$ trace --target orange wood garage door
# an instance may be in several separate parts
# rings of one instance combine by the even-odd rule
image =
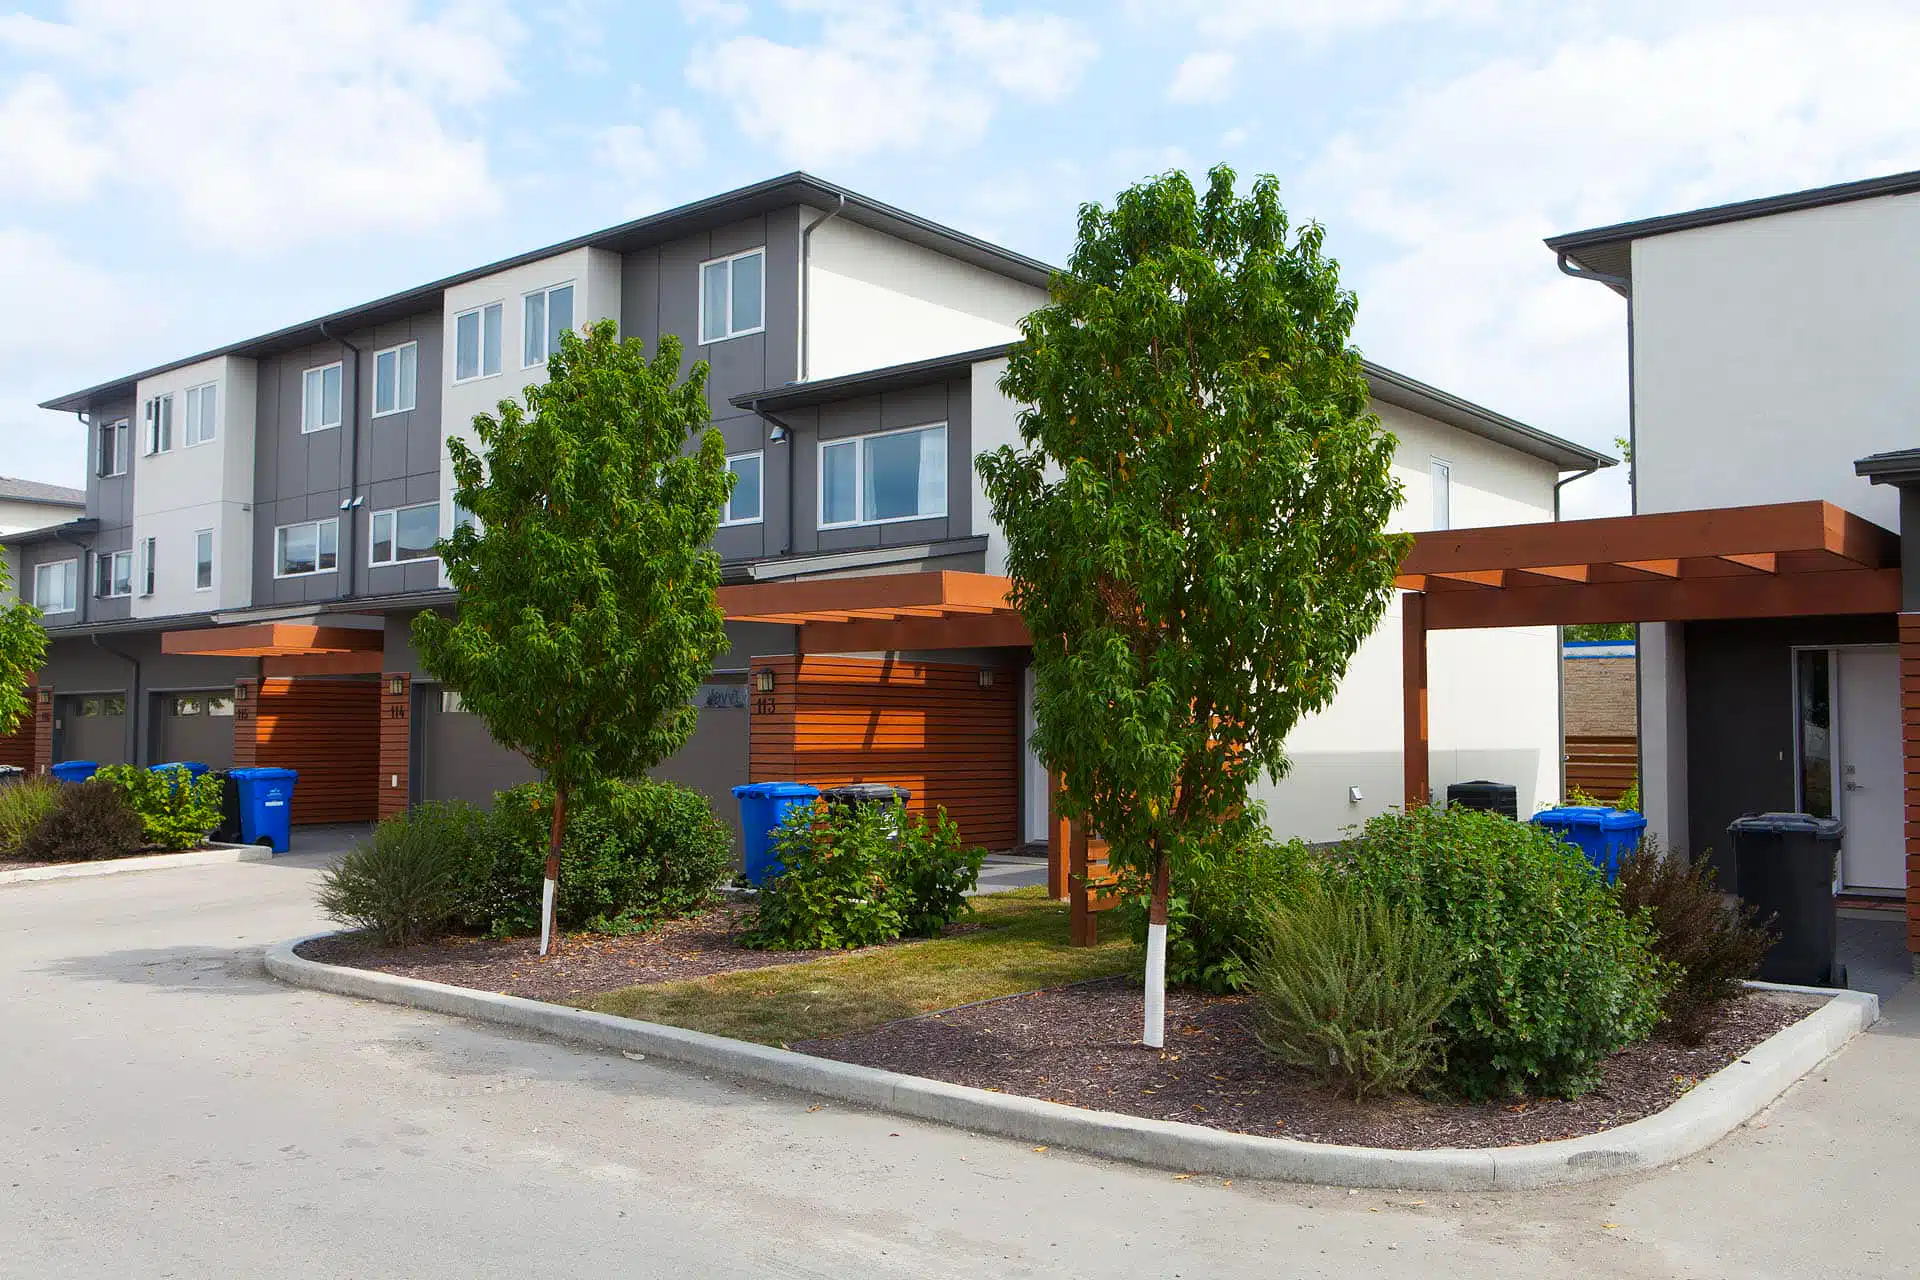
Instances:
[[[271,678],[260,682],[252,725],[252,760],[245,761],[245,744],[236,738],[236,762],[298,770],[292,815],[293,823],[372,822],[377,818],[379,742],[379,683],[371,679]]]
[[[979,687],[979,667],[823,656],[754,659],[753,670],[773,670],[775,686],[770,695],[750,691],[750,781],[795,780],[822,787],[852,782],[886,782],[911,791],[910,810],[923,814],[943,805],[968,841],[994,851],[1018,844],[1018,673],[999,669],[990,688]]]

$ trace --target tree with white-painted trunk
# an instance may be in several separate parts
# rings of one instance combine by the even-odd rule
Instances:
[[[610,779],[636,779],[681,748],[696,728],[695,694],[727,640],[715,597],[721,561],[710,545],[733,482],[705,396],[706,361],[696,362],[683,379],[679,338],[663,335],[651,360],[638,339],[619,340],[612,321],[600,321],[583,334],[566,332],[548,363],[548,380],[474,420],[478,449],[450,437],[456,507],[472,514],[436,546],[459,601],[453,616],[426,611],[414,618],[411,638],[424,666],[458,694],[496,740],[524,754],[554,789],[541,916],[540,954],[549,950],[569,803]]]
[[[1162,1046],[1168,898],[1179,855],[1241,808],[1254,777],[1286,772],[1285,737],[1304,714],[1327,706],[1360,643],[1381,621],[1406,540],[1385,531],[1401,491],[1391,472],[1394,442],[1373,413],[1359,355],[1348,346],[1356,299],[1341,287],[1318,224],[1291,227],[1272,177],[1261,177],[1242,198],[1227,167],[1213,169],[1204,197],[1178,172],[1129,188],[1110,208],[1084,205],[1070,266],[1053,280],[1051,304],[1025,318],[1001,390],[1021,405],[1021,447],[1005,447],[978,459],[994,515],[1006,534],[1013,599],[1034,639],[1036,752],[1061,783],[1060,810],[1107,840],[1111,864],[1149,885],[1144,1043]]]

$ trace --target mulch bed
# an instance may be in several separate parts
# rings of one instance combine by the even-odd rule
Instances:
[[[542,959],[535,939],[452,938],[404,948],[387,948],[363,934],[336,935],[303,944],[296,951],[307,959],[550,1002],[569,1003],[628,986],[694,978],[735,970],[759,968],[847,953],[835,951],[767,951],[742,948],[734,940],[750,907],[729,903],[635,936],[567,935],[559,951]]]
[[[839,1060],[1084,1107],[1241,1132],[1330,1143],[1405,1149],[1518,1145],[1578,1136],[1612,1128],[1662,1110],[1691,1086],[1821,1005],[1818,998],[1751,993],[1729,1006],[1702,1046],[1690,1048],[1658,1039],[1627,1048],[1606,1061],[1599,1085],[1578,1099],[1479,1105],[1414,1098],[1358,1104],[1332,1094],[1304,1074],[1268,1059],[1252,1037],[1250,1000],[1171,990],[1167,1006],[1168,1046],[1156,1052],[1138,1044],[1141,992],[1126,980],[1104,980],[1023,995],[889,1024],[850,1036],[794,1044],[796,1050]]]

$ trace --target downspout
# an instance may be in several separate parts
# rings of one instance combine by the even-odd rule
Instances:
[[[816,230],[827,222],[839,216],[846,204],[846,197],[843,193],[838,196],[835,208],[817,217],[803,229],[801,240],[800,290],[801,294],[800,323],[800,356],[799,381],[804,382],[810,379],[810,314],[811,306],[810,273],[811,237]]]
[[[349,481],[346,498],[341,503],[342,533],[338,550],[344,572],[342,598],[352,598],[355,593],[355,570],[357,563],[357,514],[362,502],[358,489],[358,430],[360,421],[358,393],[361,373],[362,349],[346,338],[330,334],[324,320],[318,323],[319,333],[327,340],[337,342],[353,354],[351,381],[343,396],[343,417],[347,426],[347,440],[349,456]]]
[[[143,698],[142,685],[142,664],[138,658],[124,651],[102,643],[97,632],[90,636],[91,643],[98,649],[121,659],[130,665],[132,673],[132,684],[127,697],[127,725],[125,746],[128,763],[140,767],[142,728],[146,718],[142,713]]]

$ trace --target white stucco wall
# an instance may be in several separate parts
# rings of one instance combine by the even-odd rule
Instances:
[[[1020,407],[1002,393],[998,385],[1007,368],[1007,359],[976,362],[971,369],[970,403],[972,450],[975,458],[1006,445],[1019,446],[1021,442],[1017,418]],[[993,517],[979,469],[976,465],[972,470],[971,525],[973,533],[987,535],[984,572],[1003,575],[1006,570],[1006,546],[1004,534]]]
[[[1047,302],[1048,292],[837,217],[821,225],[812,237],[810,270],[803,285],[810,321],[808,378],[817,379],[964,351],[1016,339],[1019,318]]]
[[[1429,640],[1430,780],[1436,798],[1453,782],[1484,778],[1516,785],[1522,815],[1560,799],[1557,637],[1553,627],[1431,633]],[[1381,626],[1362,644],[1332,705],[1300,722],[1287,744],[1292,770],[1278,783],[1262,780],[1252,792],[1267,805],[1271,826],[1281,836],[1325,841],[1403,801],[1401,612],[1397,593]],[[1551,520],[1555,467],[1405,410],[1376,402],[1375,409],[1398,440],[1394,470],[1406,493],[1392,527],[1412,531],[1431,527],[1431,462],[1436,456],[1451,464],[1451,527],[1464,527]],[[1359,787],[1361,800],[1349,801],[1349,787]]]
[[[1855,458],[1915,444],[1915,407],[1920,398],[1920,193],[1866,200],[1641,239],[1632,246],[1635,428],[1639,510],[1662,511],[1824,498],[1890,528],[1898,528],[1897,493],[1891,486],[1871,486],[1852,472]]]
[[[40,503],[17,499],[0,499],[0,534],[36,529],[62,523],[82,517],[86,513],[82,507]],[[90,435],[87,444],[92,448],[93,442]],[[88,464],[92,465],[91,453]]]
[[[254,360],[238,357],[220,357],[144,379],[138,383],[132,428],[133,522],[135,591],[129,606],[133,617],[153,617],[248,607],[251,603],[251,552],[257,369]],[[185,390],[208,382],[215,383],[215,439],[201,445],[185,445]],[[144,404],[151,396],[173,394],[173,449],[153,456],[144,453]],[[195,533],[206,528],[215,532],[214,587],[206,592],[195,588]],[[141,548],[148,537],[156,540],[155,581],[152,595],[141,593]]]

